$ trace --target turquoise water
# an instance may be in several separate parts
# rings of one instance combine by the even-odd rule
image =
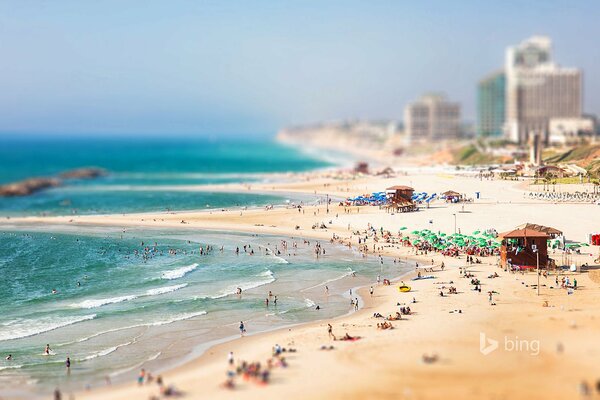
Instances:
[[[377,259],[365,259],[345,247],[324,243],[326,254],[316,259],[314,255],[314,241],[309,244],[301,240],[227,233],[182,231],[124,231],[104,228],[70,231],[65,227],[63,233],[16,230],[0,233],[0,273],[5,282],[0,287],[0,353],[0,385],[29,384],[42,390],[59,386],[67,390],[80,388],[87,384],[97,385],[108,376],[115,380],[131,379],[141,365],[152,370],[166,367],[190,353],[194,347],[208,341],[236,335],[238,322],[244,319],[251,333],[289,324],[340,315],[350,310],[348,289],[371,282],[378,273],[388,277],[400,275],[406,267],[387,261],[381,266]],[[277,306],[263,304],[269,290],[278,296]],[[67,356],[74,360],[70,376],[66,375],[63,362]],[[42,356],[44,347],[48,342],[56,355]],[[199,255],[199,249],[208,245],[214,248],[208,255]],[[243,289],[242,297],[234,294],[239,286]],[[7,354],[13,354],[13,361],[3,361]],[[289,246],[285,252],[282,240],[286,240]],[[314,310],[316,303],[322,307],[320,311]]]
[[[107,378],[115,382],[133,379],[141,367],[156,373],[190,358],[208,343],[237,335],[240,320],[245,321],[249,334],[292,324],[342,315],[350,310],[349,289],[372,282],[378,273],[392,278],[406,271],[405,265],[365,258],[345,247],[322,242],[327,254],[316,259],[313,242],[299,239],[180,229],[176,231],[71,226],[13,226],[8,218],[0,219],[0,393],[47,393],[57,387],[68,393],[88,385],[101,386]],[[41,214],[60,215],[244,207],[285,204],[285,197],[247,193],[223,193],[199,190],[191,185],[238,182],[250,183],[265,179],[260,173],[302,171],[323,167],[329,164],[270,141],[235,140],[221,141],[167,139],[3,140],[0,147],[0,184],[35,176],[50,176],[70,169],[89,166],[105,168],[109,175],[90,181],[68,181],[65,185],[25,197],[0,199],[0,216]],[[278,304],[264,305],[268,291],[278,296]],[[73,361],[68,375],[63,364],[67,356]],[[44,345],[50,344],[52,355],[43,355]],[[205,255],[198,254],[209,245],[215,249]],[[244,289],[241,297],[235,294],[237,287]],[[3,360],[10,353],[13,361]]]
[[[108,176],[92,180],[71,180],[61,187],[39,192],[31,196],[15,198],[0,198],[0,211],[1,215],[44,214],[59,215],[101,213],[112,213],[236,207],[241,205],[253,206],[284,202],[284,198],[245,193],[233,195],[229,194],[188,190],[181,190],[181,185],[199,185],[240,182],[251,183],[261,179],[260,173],[304,171],[327,166],[325,162],[269,140],[230,139],[215,141],[204,139],[53,139],[15,139],[1,138],[0,155],[0,184],[40,176],[53,176],[70,169],[85,167],[99,167],[108,170]]]

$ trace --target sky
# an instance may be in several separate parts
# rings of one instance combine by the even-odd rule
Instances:
[[[578,67],[584,70],[584,111],[600,114],[600,51],[600,1],[351,1],[192,1],[170,0],[60,1],[0,0],[0,132],[15,135],[49,134],[98,135],[242,135],[272,134],[284,126],[347,119],[402,119],[404,105],[428,91],[442,92],[462,104],[465,121],[476,120],[476,84],[483,76],[502,67],[506,47],[533,35],[545,34],[553,38],[554,58],[560,65]]]

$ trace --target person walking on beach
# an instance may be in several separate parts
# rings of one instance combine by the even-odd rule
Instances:
[[[246,332],[245,326],[243,321],[240,321],[240,323],[239,327],[241,336],[245,336],[244,335]]]
[[[65,366],[66,366],[67,373],[70,373],[71,362],[70,357],[67,357],[65,362]]]
[[[370,288],[370,296],[373,297],[374,290],[372,286]]]
[[[333,330],[332,325],[328,323],[328,334],[329,338],[335,340],[335,335],[333,334]]]
[[[359,307],[358,298],[355,298],[354,307],[355,305],[355,311],[358,311]]]
[[[146,376],[146,372],[145,369],[141,369],[139,374],[137,380],[139,386],[143,385]]]
[[[233,365],[234,363],[234,356],[232,351],[230,351],[228,355],[228,363],[229,365]]]

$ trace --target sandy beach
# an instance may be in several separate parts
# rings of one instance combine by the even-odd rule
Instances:
[[[399,293],[397,281],[388,286],[374,284],[374,295],[369,295],[369,288],[361,288],[361,309],[346,316],[257,334],[248,326],[248,336],[213,346],[199,358],[162,374],[165,385],[172,385],[187,398],[248,398],[431,399],[452,397],[465,399],[544,398],[577,398],[583,381],[592,387],[600,377],[596,332],[600,329],[599,283],[591,280],[587,273],[571,273],[579,282],[579,289],[570,295],[555,284],[556,276],[542,277],[540,296],[532,288],[537,274],[510,273],[498,267],[498,257],[482,257],[482,264],[468,265],[464,255],[454,258],[437,254],[417,255],[412,248],[383,243],[366,257],[382,255],[418,262],[421,267],[434,268],[435,279],[410,281],[410,276],[400,278],[413,288],[409,293]],[[1,223],[9,226],[50,225],[177,228],[248,232],[330,240],[335,233],[341,243],[358,246],[358,237],[351,231],[365,231],[369,225],[396,233],[402,227],[469,233],[475,230],[494,228],[501,233],[527,221],[560,228],[570,240],[586,241],[586,234],[598,229],[598,206],[587,204],[556,204],[527,199],[524,193],[531,189],[520,182],[483,180],[440,173],[415,171],[405,176],[389,179],[368,177],[350,180],[333,179],[322,174],[304,175],[294,181],[272,184],[209,186],[202,190],[244,190],[257,192],[290,193],[341,198],[384,189],[395,184],[412,185],[417,191],[440,192],[451,189],[471,196],[480,191],[480,198],[471,203],[449,204],[439,201],[417,212],[392,214],[376,207],[345,208],[332,203],[327,214],[326,205],[307,206],[300,212],[294,208],[156,213],[84,216],[12,218]],[[269,385],[263,385],[236,378],[234,389],[225,389],[228,352],[233,352],[236,363],[242,360],[266,362],[276,344],[296,352],[283,353],[288,367],[273,367]],[[109,387],[95,387],[74,397],[89,399],[143,399],[159,393],[155,382],[139,386],[133,383]],[[372,317],[377,312],[384,316],[396,314],[398,304],[410,306],[412,313],[392,323],[393,329],[376,329],[383,319]],[[599,249],[592,246],[574,258],[578,264],[593,264]],[[482,292],[474,291],[470,279],[461,276],[460,269],[467,267],[481,282]],[[354,341],[331,340],[326,331],[330,322],[337,337],[347,334],[361,339]],[[487,355],[482,352],[490,343],[489,338],[499,346]],[[313,224],[324,223],[328,229],[312,229]],[[450,286],[456,287],[457,294],[447,294]],[[488,291],[493,291],[493,306],[489,302]],[[334,347],[330,350],[321,350],[322,345]],[[496,272],[500,277],[487,278]]]

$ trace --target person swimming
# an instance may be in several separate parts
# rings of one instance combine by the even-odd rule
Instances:
[[[12,354],[10,354],[6,357],[5,358],[6,361],[11,361],[13,359]]]

